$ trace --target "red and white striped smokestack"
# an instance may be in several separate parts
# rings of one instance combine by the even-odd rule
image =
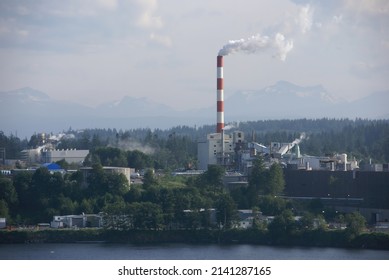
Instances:
[[[223,60],[223,56],[219,55],[218,57],[217,55],[217,126],[216,131],[217,133],[221,133],[223,128],[224,128],[224,89],[223,72],[223,68],[224,64]]]

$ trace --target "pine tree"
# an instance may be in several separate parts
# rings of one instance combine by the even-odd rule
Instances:
[[[280,165],[276,163],[275,163],[270,167],[268,179],[267,183],[265,187],[265,193],[271,195],[277,195],[282,193],[284,189],[285,183],[284,174],[283,176],[283,171]]]

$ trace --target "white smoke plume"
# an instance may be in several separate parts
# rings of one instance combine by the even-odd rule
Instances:
[[[306,134],[304,131],[297,140],[296,138],[292,143],[296,145],[300,144],[302,141],[302,140],[306,139]]]
[[[233,40],[230,41],[220,49],[219,54],[221,56],[225,56],[231,54],[242,52],[248,54],[253,54],[259,52],[264,51],[268,49],[275,50],[274,56],[283,61],[285,60],[288,52],[292,50],[293,46],[293,41],[287,41],[284,35],[280,33],[276,33],[273,37],[265,36],[258,34],[251,37],[247,39]]]
[[[145,145],[137,141],[133,140],[119,140],[117,143],[109,145],[110,146],[114,147],[127,151],[132,151],[137,150],[149,155],[154,154],[155,150],[155,149],[147,145]]]
[[[223,129],[225,131],[235,128],[236,127],[232,124],[230,124],[226,125]]]

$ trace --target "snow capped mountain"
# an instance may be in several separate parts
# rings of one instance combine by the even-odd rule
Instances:
[[[296,85],[286,81],[280,81],[273,85],[265,88],[265,92],[267,90],[276,94],[289,95],[293,95],[297,98],[317,98],[325,102],[335,103],[339,101],[332,96],[331,96],[322,85],[310,86],[304,87]]]
[[[157,128],[164,129],[180,125],[196,126],[216,123],[216,92],[215,95],[214,104],[210,107],[187,111],[177,111],[167,105],[158,103],[145,98],[138,98],[127,96],[118,101],[106,103],[94,108],[71,102],[52,99],[47,94],[31,88],[24,88],[13,91],[0,92],[0,130],[7,134],[17,132],[20,137],[29,137],[35,132],[60,132],[71,127],[75,129],[92,128],[115,128],[120,129],[143,128]],[[235,93],[225,100],[225,122],[267,119],[278,119],[287,118],[291,119],[306,118],[389,118],[389,92],[379,92],[353,102],[335,99],[322,85],[302,87],[285,81],[280,81],[275,84],[259,90],[243,90]]]
[[[256,98],[271,97],[272,99],[292,97],[293,98],[309,98],[316,99],[320,100],[324,102],[335,103],[340,102],[328,93],[324,87],[320,85],[303,87],[284,81],[280,81],[273,85],[264,88],[260,90],[244,91],[239,91],[234,95],[243,95],[247,98],[255,99]]]
[[[260,90],[239,91],[225,100],[225,111],[226,117],[230,116],[236,118],[250,119],[267,118],[297,118],[336,117],[336,109],[338,104],[342,102],[329,94],[322,85],[303,87],[284,81],[280,81],[275,84],[264,88]]]
[[[133,117],[148,116],[146,117],[155,116],[173,115],[177,112],[170,107],[166,105],[154,102],[145,98],[137,98],[129,96],[124,96],[120,101],[116,101],[102,104],[96,108],[100,113],[104,113],[110,116],[117,117],[119,116],[124,117]]]
[[[230,120],[252,120],[264,118],[266,119],[273,118],[279,119],[282,118],[320,118],[325,117],[332,118],[355,117],[348,114],[352,111],[349,103],[344,100],[335,98],[322,85],[308,86],[305,87],[296,85],[286,81],[280,81],[272,85],[259,90],[239,91],[234,94],[225,100],[225,113],[226,121]],[[362,117],[375,118],[371,115],[360,116]]]
[[[135,98],[127,96],[121,100],[116,102],[106,103],[94,108],[71,102],[56,100],[41,92],[30,88],[25,88],[6,92],[0,92],[0,117],[1,123],[0,130],[7,134],[16,133],[21,137],[28,137],[37,132],[59,132],[67,129],[71,127],[75,129],[92,128],[116,128],[120,129],[143,128],[168,128],[182,123],[182,119],[177,112],[166,105],[161,104],[142,98]]]
[[[28,102],[44,102],[49,100],[50,99],[48,95],[40,91],[28,87],[24,87],[26,88],[23,88],[12,91],[1,93],[0,98],[0,102],[8,103],[17,102],[27,103]]]

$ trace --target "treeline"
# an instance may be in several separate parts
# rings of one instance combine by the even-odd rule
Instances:
[[[339,119],[324,119],[268,120],[235,123],[231,125],[244,132],[247,141],[255,141],[269,146],[271,142],[291,142],[305,133],[306,137],[300,144],[300,150],[302,154],[315,155],[321,156],[326,154],[339,153],[346,153],[351,157],[364,162],[383,163],[389,162],[389,120]],[[197,146],[197,141],[206,137],[207,134],[215,131],[215,126],[206,125],[199,127],[178,126],[167,130],[155,129],[132,129],[128,130],[106,129],[85,129],[81,131],[69,130],[64,132],[69,137],[64,137],[57,145],[57,149],[87,149],[94,151],[102,147],[111,147],[120,149],[124,151],[141,151],[149,156],[154,168],[162,169],[191,168],[196,168]],[[22,149],[33,148],[39,146],[39,138],[35,134],[29,139],[22,140],[13,135],[7,136],[0,132],[0,148],[5,148],[7,158],[19,158],[19,153]]]
[[[4,132],[0,130],[0,149],[4,147],[5,155],[5,159],[15,159],[19,158],[20,152],[21,150],[25,149],[28,145],[28,143],[27,139],[23,140],[12,134],[8,136],[4,134]],[[1,161],[3,156],[4,155],[0,154],[1,156],[0,160],[0,164],[2,163]]]
[[[262,159],[258,158],[249,177],[248,187],[237,189],[230,193],[223,188],[223,177],[225,170],[219,166],[212,166],[202,175],[188,178],[172,177],[168,174],[155,174],[149,169],[145,174],[142,184],[129,186],[123,175],[105,173],[100,164],[93,164],[90,175],[85,179],[80,172],[68,173],[63,176],[59,173],[51,173],[45,168],[39,168],[33,173],[25,171],[16,173],[12,178],[0,177],[0,217],[6,217],[9,225],[34,225],[40,222],[50,222],[55,215],[65,215],[85,213],[104,213],[104,227],[108,230],[118,230],[123,231],[134,230],[215,229],[232,229],[239,223],[237,209],[251,209],[253,213],[253,228],[270,234],[275,245],[285,243],[290,236],[317,228],[326,229],[327,220],[347,224],[347,231],[350,237],[357,236],[365,226],[365,219],[359,213],[343,215],[325,207],[318,201],[314,200],[303,203],[280,198],[285,184],[281,167],[277,164],[273,164],[270,169],[264,168]],[[260,212],[264,215],[275,216],[269,225],[261,218]],[[299,221],[294,220],[296,215],[303,216]],[[215,215],[213,219],[211,213]]]
[[[345,153],[349,155],[349,158],[355,158],[362,161],[361,164],[369,162],[370,158],[374,163],[385,163],[389,162],[389,122],[385,121],[374,121],[376,122],[362,123],[358,125],[354,124],[349,124],[338,131],[334,130],[329,130],[318,133],[312,133],[308,134],[309,139],[301,143],[300,148],[304,153],[308,153],[314,155],[322,155],[336,153]]]
[[[323,156],[327,154],[342,153],[347,153],[350,159],[357,158],[355,159],[363,162],[384,163],[389,162],[389,120],[370,120],[358,119],[354,120],[344,119],[330,119],[325,118],[314,120],[305,119],[293,120],[270,120],[234,123],[234,127],[244,132],[246,141],[255,141],[269,146],[271,142],[291,142],[300,137],[304,132],[305,136],[299,147],[302,154]],[[131,130],[121,134],[117,134],[116,137],[122,137],[129,141],[134,140],[141,141],[144,145],[148,145],[157,151],[164,148],[164,153],[161,153],[163,161],[166,153],[173,152],[172,149],[176,151],[175,157],[177,163],[186,156],[182,153],[184,147],[191,147],[185,154],[191,158],[180,163],[182,167],[186,162],[192,162],[197,155],[197,140],[203,138],[209,133],[214,132],[214,126],[204,126],[200,128],[180,127],[173,128],[169,130]],[[183,142],[180,146],[176,144]]]
[[[176,177],[171,177],[167,174],[162,176],[155,174],[149,168],[143,179],[143,184],[129,186],[126,178],[121,174],[110,174],[103,171],[101,164],[93,164],[90,174],[85,179],[80,171],[65,174],[55,173],[50,173],[47,168],[42,167],[33,172],[25,171],[17,172],[11,179],[0,174],[0,217],[7,217],[8,224],[21,225],[33,225],[38,223],[51,221],[54,215],[65,215],[85,213],[106,213],[106,227],[111,228],[119,228],[148,229],[167,228],[177,223],[188,228],[195,228],[201,225],[205,227],[209,225],[208,216],[201,209],[217,208],[222,216],[222,223],[231,225],[236,209],[236,205],[231,196],[223,191],[222,177],[224,173],[224,169],[217,167],[212,168],[201,176],[187,179]],[[116,217],[122,217],[119,221]]]
[[[211,166],[206,172],[199,176],[187,178],[173,177],[168,174],[156,174],[150,168],[146,171],[142,184],[134,184],[130,187],[126,178],[121,174],[112,174],[105,172],[100,164],[94,162],[90,173],[86,179],[80,171],[65,174],[49,172],[47,168],[42,167],[33,172],[26,171],[16,172],[11,179],[0,175],[0,217],[7,217],[10,224],[27,225],[51,221],[54,215],[66,215],[83,213],[98,213],[103,212],[107,214],[107,226],[112,228],[133,229],[146,229],[167,228],[178,224],[186,228],[209,227],[210,225],[208,209],[217,209],[216,214],[218,222],[229,228],[237,220],[236,209],[241,206],[246,206],[250,208],[261,207],[261,200],[251,199],[252,196],[271,195],[282,192],[285,183],[280,166],[275,165],[268,171],[258,164],[258,170],[253,173],[248,193],[243,191],[235,198],[223,188],[224,169],[219,166]],[[264,209],[272,207],[273,199],[264,201],[267,205]],[[288,208],[285,203],[276,209],[281,211]],[[240,200],[248,201],[246,205],[242,204]],[[120,221],[116,219],[122,217]]]
[[[128,182],[124,175],[112,174],[108,174],[102,170],[101,166],[96,165],[88,179],[89,187],[85,186],[84,179],[80,171],[63,175],[59,172],[55,173],[50,173],[47,168],[42,167],[33,172],[26,171],[18,172],[11,178],[0,176],[0,216],[8,218],[8,224],[25,225],[32,225],[41,222],[47,222],[51,221],[54,215],[61,215],[78,214],[83,212],[88,213],[97,213],[103,209],[107,204],[116,202],[123,199],[129,188]]]

